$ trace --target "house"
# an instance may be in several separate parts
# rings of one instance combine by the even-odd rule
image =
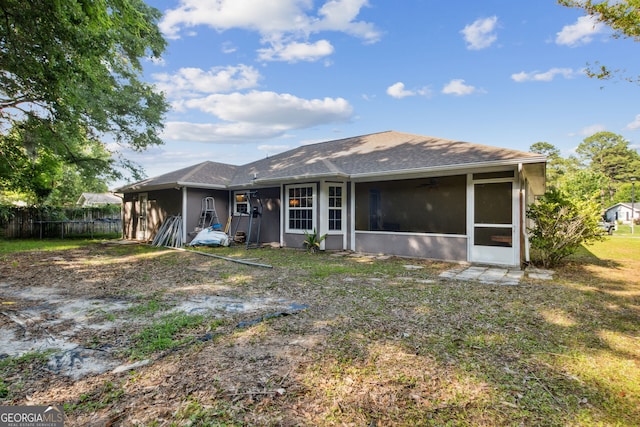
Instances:
[[[607,220],[611,222],[615,221],[616,222],[621,221],[619,222],[630,224],[632,217],[637,221],[640,220],[640,203],[618,203],[606,209],[604,215]]]
[[[525,210],[535,197],[544,193],[546,158],[538,154],[393,131],[388,131],[307,145],[241,166],[235,166],[209,161],[125,186],[118,190],[123,196],[124,237],[131,239],[146,240],[152,238],[162,221],[169,216],[182,215],[184,240],[189,241],[200,220],[204,198],[212,197],[215,202],[216,222],[229,226],[229,234],[235,235],[239,231],[255,235],[256,231],[248,228],[260,226],[259,241],[285,247],[301,248],[305,232],[316,229],[319,234],[328,234],[321,249],[342,250],[510,266],[520,266],[528,257]]]
[[[81,195],[76,203],[78,206],[85,207],[92,207],[108,205],[120,205],[123,201],[118,197],[109,193],[90,193],[86,192],[81,194]]]

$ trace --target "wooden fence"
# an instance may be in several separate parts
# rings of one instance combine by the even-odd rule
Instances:
[[[0,237],[9,238],[60,238],[82,236],[92,237],[107,234],[122,235],[122,223],[120,210],[111,206],[103,208],[34,208],[2,207],[0,219]]]

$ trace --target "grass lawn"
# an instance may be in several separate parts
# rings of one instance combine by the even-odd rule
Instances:
[[[308,253],[296,250],[219,248],[201,249],[222,256],[247,258],[274,268],[258,268],[193,254],[135,245],[106,246],[91,242],[41,242],[39,248],[54,253],[62,274],[77,268],[94,271],[88,289],[104,288],[110,297],[135,296],[138,309],[114,315],[110,319],[155,317],[156,321],[124,333],[122,355],[143,353],[152,363],[129,374],[107,374],[73,383],[48,377],[46,385],[30,391],[28,375],[34,375],[42,358],[0,359],[0,404],[50,404],[52,399],[65,406],[70,426],[102,419],[116,425],[166,425],[231,426],[258,425],[311,426],[413,426],[417,425],[486,426],[538,425],[553,426],[623,426],[640,425],[640,238],[615,234],[574,254],[556,273],[553,281],[524,280],[519,286],[495,286],[441,279],[438,274],[457,265],[421,260]],[[303,311],[238,328],[237,322],[256,318],[186,319],[163,312],[188,292],[211,295],[281,298],[309,306]],[[0,243],[0,274],[10,277],[33,264],[35,248],[5,241]],[[156,347],[134,347],[161,327],[170,343],[178,343],[168,352]],[[205,341],[188,338],[189,331],[209,334],[213,339]],[[108,339],[98,335],[92,339],[98,346]],[[71,251],[82,260],[72,262]],[[83,283],[76,277],[75,289]]]

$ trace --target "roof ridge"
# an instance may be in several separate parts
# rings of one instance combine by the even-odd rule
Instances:
[[[186,180],[191,177],[197,172],[201,170],[208,164],[213,162],[208,160],[201,163],[195,165],[191,167],[189,172],[186,174],[182,176],[182,180]]]

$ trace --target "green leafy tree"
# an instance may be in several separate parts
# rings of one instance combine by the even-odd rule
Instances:
[[[587,138],[577,147],[576,152],[583,165],[604,178],[601,189],[601,199],[602,207],[613,202],[617,189],[621,183],[628,181],[630,177],[640,175],[640,154],[629,147],[629,142],[621,136],[611,132],[599,132]]]
[[[600,211],[598,204],[588,199],[579,199],[571,198],[560,190],[552,189],[546,193],[527,209],[527,217],[532,220],[533,226],[529,229],[531,248],[532,261],[547,268],[556,266],[568,256],[574,253],[581,245],[590,243],[602,238],[602,231],[598,226]]]
[[[574,199],[583,200],[597,201],[602,209],[602,189],[606,184],[606,177],[599,173],[586,168],[572,168],[558,183],[556,188]]]
[[[587,14],[591,15],[614,30],[613,38],[631,38],[636,41],[640,41],[640,0],[558,0],[559,4],[569,7],[583,9]],[[597,63],[598,68],[589,67],[587,70],[588,76],[600,79],[609,79],[622,73],[622,70],[611,70],[608,66]],[[640,77],[625,77],[625,80],[639,82]]]
[[[557,187],[560,181],[567,171],[570,166],[567,160],[562,158],[560,154],[560,150],[552,144],[547,142],[538,142],[530,145],[530,151],[536,153],[544,155],[547,157],[546,177],[548,187]]]
[[[1,0],[0,6],[0,159],[0,181],[15,181],[14,187],[21,185],[28,191],[35,191],[41,200],[44,193],[53,190],[51,184],[62,169],[61,164],[76,165],[85,176],[91,170],[98,176],[116,176],[125,171],[132,174],[138,168],[116,153],[106,158],[101,154],[108,152],[104,140],[108,139],[139,151],[162,142],[157,135],[162,128],[162,119],[168,108],[163,95],[155,92],[152,86],[141,81],[143,58],[159,58],[166,44],[157,26],[161,13],[140,0]]]
[[[612,204],[621,203],[631,203],[632,199],[636,203],[640,202],[640,182],[636,181],[634,186],[630,182],[622,184],[617,191]]]
[[[5,193],[14,192],[20,200],[33,204],[72,204],[83,191],[95,191],[99,189],[106,189],[105,181],[113,177],[111,153],[99,142],[87,137],[78,137],[61,142],[50,128],[41,126],[38,120],[29,119],[11,129],[7,134],[0,138],[0,152],[4,155],[0,165],[0,187]],[[63,124],[58,124],[58,129],[63,129]]]

